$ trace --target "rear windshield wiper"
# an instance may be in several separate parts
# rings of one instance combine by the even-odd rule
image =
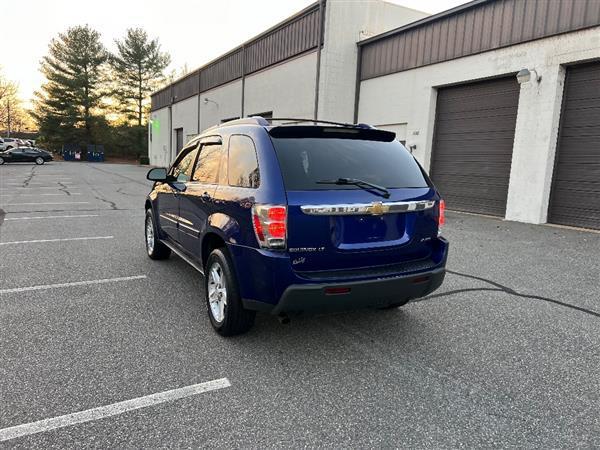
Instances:
[[[354,185],[362,189],[368,190],[372,189],[380,192],[377,194],[386,198],[390,198],[390,193],[388,189],[382,186],[368,182],[359,179],[349,178],[339,178],[335,180],[322,180],[315,182],[318,184],[324,184],[347,185]]]

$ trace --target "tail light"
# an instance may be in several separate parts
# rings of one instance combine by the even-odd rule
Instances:
[[[443,199],[439,201],[438,210],[438,231],[439,233],[441,229],[445,223],[445,202]]]
[[[255,233],[260,246],[263,248],[278,249],[285,249],[287,244],[287,210],[286,206],[276,205],[259,205],[257,204],[252,207],[252,219]]]

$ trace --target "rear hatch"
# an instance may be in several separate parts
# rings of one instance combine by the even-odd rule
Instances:
[[[287,126],[270,129],[270,133],[280,165],[287,193],[288,207],[287,244],[294,270],[310,276],[321,272],[356,271],[356,275],[384,273],[380,269],[388,267],[394,271],[410,272],[428,264],[435,250],[438,227],[437,223],[438,199],[435,189],[410,153],[395,138],[394,134],[380,130],[336,127]]]

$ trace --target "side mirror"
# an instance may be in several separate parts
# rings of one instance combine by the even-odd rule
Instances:
[[[167,182],[168,180],[168,172],[166,168],[152,168],[147,174],[147,179],[151,181],[158,182]]]

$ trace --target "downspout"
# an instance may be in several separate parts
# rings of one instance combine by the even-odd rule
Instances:
[[[201,132],[201,115],[200,117],[201,111],[201,76],[202,72],[203,71],[199,70],[198,75],[198,107],[197,132],[198,136]]]
[[[168,163],[169,167],[174,159],[172,153],[172,143],[173,139],[172,132],[173,134],[172,123],[172,108],[173,102],[172,89],[172,85],[169,90],[170,92],[170,103],[168,108],[169,114],[169,159]]]
[[[244,118],[244,114],[245,94],[245,82],[246,66],[245,61],[246,63],[246,49],[245,45],[243,46],[242,47],[242,72],[241,81],[242,85],[241,86],[241,109],[240,118]]]
[[[324,33],[324,12],[325,0],[319,0],[319,18],[320,20],[317,53],[316,72],[315,95],[314,116],[314,120],[318,120],[319,87],[320,81],[320,77],[321,57],[323,41]]]
[[[357,55],[357,63],[356,65],[357,69],[356,74],[355,89],[354,110],[354,114],[353,119],[354,123],[358,123],[358,115],[360,95],[361,82],[362,60],[362,46],[358,44]]]

